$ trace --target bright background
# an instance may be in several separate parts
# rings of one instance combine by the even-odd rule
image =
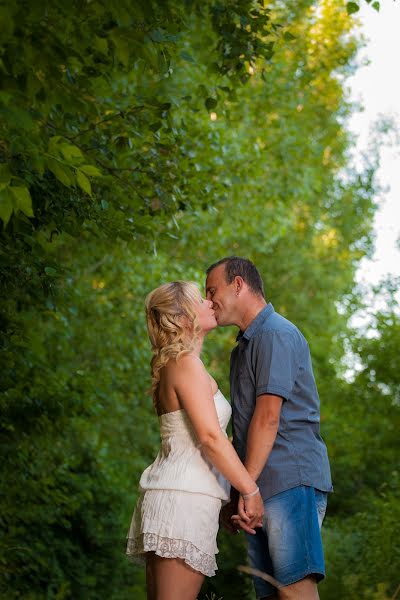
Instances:
[[[376,125],[383,118],[391,121],[392,127],[386,136],[380,139],[379,151],[381,159],[378,174],[379,181],[383,188],[379,198],[379,208],[375,217],[376,247],[372,260],[363,259],[358,272],[358,280],[366,285],[375,284],[388,273],[400,276],[400,253],[398,245],[400,230],[400,82],[398,74],[398,61],[400,54],[400,5],[394,1],[384,0],[378,13],[365,3],[361,4],[357,17],[360,22],[360,31],[365,39],[365,46],[359,52],[359,66],[354,76],[347,81],[352,100],[362,105],[362,112],[354,112],[348,125],[357,137],[355,157],[368,148]]]

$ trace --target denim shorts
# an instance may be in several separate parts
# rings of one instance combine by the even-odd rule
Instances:
[[[256,528],[256,535],[246,534],[248,542],[248,554],[250,566],[274,577],[282,586],[286,586],[302,579],[309,575],[314,575],[317,581],[323,580],[325,573],[324,560],[321,536],[321,526],[325,515],[327,504],[327,494],[311,487],[305,486],[299,486],[273,496],[264,502],[265,514],[262,528]],[[276,591],[273,585],[258,577],[253,577],[257,599],[273,595]]]

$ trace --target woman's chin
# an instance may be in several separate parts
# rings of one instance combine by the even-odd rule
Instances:
[[[205,331],[206,336],[209,332],[210,332],[214,330],[218,327],[218,324],[216,320],[215,321],[212,325],[212,323],[210,323]]]

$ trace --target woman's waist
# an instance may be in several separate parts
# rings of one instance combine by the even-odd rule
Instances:
[[[161,470],[154,469],[145,471],[142,475],[139,484],[141,490],[173,490],[204,494],[220,498],[225,501],[229,498],[230,484],[220,473],[209,470],[195,468],[184,471],[173,472],[167,469]]]
[[[172,451],[166,454],[161,449],[156,459],[142,474],[140,481],[140,486],[145,489],[178,489],[201,492],[205,489],[214,489],[220,486],[225,487],[226,480],[202,453],[200,448],[192,448],[188,450],[183,448],[178,452]]]
[[[192,433],[184,429],[180,430],[176,430],[170,431],[167,429],[161,429],[160,434],[161,446],[169,445],[174,446],[179,446],[180,444],[184,444],[190,447],[197,448],[200,444],[198,438]]]
[[[161,439],[186,438],[192,440],[193,443],[198,443],[198,438],[188,418],[183,418],[180,411],[179,414],[179,418],[160,420],[160,435]],[[226,425],[224,422],[218,421],[222,431],[226,434]]]
[[[210,464],[207,458],[202,451],[200,443],[182,443],[183,439],[176,439],[175,437],[162,439],[159,451],[153,463],[147,467],[144,473],[157,472],[164,473],[171,472],[176,474],[180,472],[185,473],[189,470],[206,471],[210,469]]]

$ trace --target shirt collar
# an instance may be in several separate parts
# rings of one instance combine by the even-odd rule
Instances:
[[[262,325],[271,315],[274,311],[274,306],[269,302],[257,315],[253,320],[248,326],[244,332],[240,331],[237,336],[236,341],[241,341],[242,339],[249,340],[254,337]]]

